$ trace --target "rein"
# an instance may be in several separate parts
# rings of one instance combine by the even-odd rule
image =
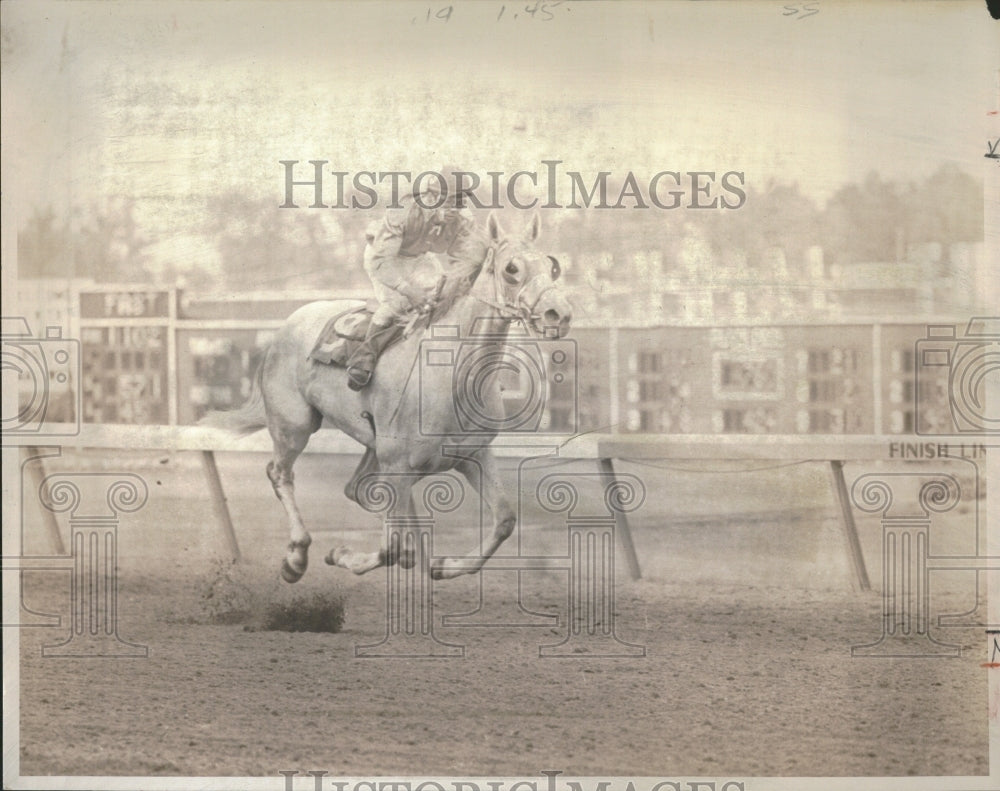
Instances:
[[[442,275],[437,287],[431,310],[425,314],[420,312],[412,318],[404,331],[404,338],[408,337],[415,330],[417,323],[426,316],[427,321],[427,328],[438,317],[436,314],[446,277]],[[389,419],[388,425],[392,425],[398,415],[414,371],[419,363],[419,357],[415,357],[405,380],[395,407]],[[516,317],[515,315],[503,316],[504,308],[517,310],[515,306],[508,306],[504,300],[499,281],[495,283],[497,296],[502,305],[496,305],[477,297],[482,302],[501,311],[501,316],[508,321]],[[480,272],[485,268],[493,265],[498,244],[491,243],[488,247]],[[501,245],[507,243],[502,241]]]
[[[522,306],[522,297],[526,290],[542,273],[537,274],[522,283],[512,301],[506,298],[502,271],[495,264],[497,253],[509,244],[504,240],[498,243],[492,242],[489,246],[480,271],[489,267],[493,268],[494,302],[474,295],[475,299],[497,311],[501,320],[508,322],[518,320],[530,331],[532,320],[538,318],[534,311],[542,296],[549,290],[555,288],[554,283],[542,288],[530,306]],[[433,322],[444,282],[443,278],[439,282],[434,300],[434,306],[427,314],[418,314],[411,319],[404,332],[404,337],[408,337],[414,330],[419,320],[426,316],[428,326]],[[395,408],[389,420],[389,426],[393,423],[398,413],[419,358],[415,358],[405,381]]]

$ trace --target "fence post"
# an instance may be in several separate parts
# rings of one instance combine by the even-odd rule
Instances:
[[[637,580],[641,578],[641,570],[625,510],[614,509],[614,516],[617,533],[624,551],[627,565],[632,579]],[[605,487],[612,487],[616,481],[613,463],[611,458],[599,458],[599,465]]]
[[[844,461],[830,461],[831,469],[834,481],[834,488],[837,494],[841,511],[842,523],[848,547],[848,554],[859,586],[862,591],[870,590],[870,582],[866,568],[857,528],[851,508],[851,504],[843,472]]]
[[[242,559],[234,528],[214,456],[214,452],[210,450],[203,450],[201,454],[203,466],[209,486],[213,510],[217,521],[221,528],[228,549],[233,562],[238,562]]]

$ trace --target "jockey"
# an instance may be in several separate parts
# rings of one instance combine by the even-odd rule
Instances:
[[[414,308],[424,313],[432,309],[427,293],[413,282],[413,276],[429,256],[440,276],[446,271],[442,257],[451,262],[480,263],[484,252],[481,242],[477,242],[473,217],[466,205],[469,190],[457,191],[453,185],[446,185],[443,193],[439,179],[431,178],[426,188],[400,199],[401,208],[387,208],[384,219],[369,231],[363,266],[371,279],[379,305],[372,317],[365,340],[348,362],[349,387],[358,391],[369,383],[378,354],[396,334],[389,330]],[[454,168],[441,174],[447,176]]]

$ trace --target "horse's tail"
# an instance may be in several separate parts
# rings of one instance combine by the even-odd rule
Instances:
[[[241,436],[247,435],[267,426],[265,407],[262,390],[262,382],[264,367],[263,359],[258,366],[253,378],[250,395],[241,407],[232,410],[209,412],[199,421],[198,425],[221,429],[235,433]]]

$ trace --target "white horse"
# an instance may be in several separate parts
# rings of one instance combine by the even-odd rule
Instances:
[[[205,422],[245,434],[267,426],[275,447],[266,472],[289,520],[290,541],[281,574],[288,583],[298,581],[306,570],[311,539],[295,502],[292,467],[324,418],[367,447],[360,464],[344,491],[347,497],[359,503],[359,481],[384,473],[396,497],[386,517],[414,514],[410,488],[423,477],[452,469],[462,472],[490,508],[494,528],[478,548],[463,556],[436,558],[430,571],[436,580],[477,572],[515,528],[516,517],[488,445],[497,434],[465,430],[457,418],[455,366],[428,366],[414,374],[427,328],[418,330],[385,351],[368,386],[358,393],[348,388],[347,370],[309,360],[310,351],[329,318],[352,307],[350,302],[326,301],[308,304],[294,312],[273,339],[260,366],[249,400],[238,410],[211,415]],[[564,337],[570,328],[571,305],[555,283],[560,273],[557,260],[539,253],[534,246],[541,228],[537,213],[519,238],[508,239],[493,214],[489,215],[482,262],[471,271],[450,273],[439,306],[428,322],[458,327],[464,354],[477,346],[505,344],[510,323],[515,320],[548,337]],[[414,562],[412,550],[384,546],[377,552],[361,552],[342,547],[332,550],[325,560],[359,574],[398,562],[407,567]],[[502,415],[499,367],[476,371],[476,406],[489,415]],[[481,333],[482,326],[490,326],[495,332]]]

